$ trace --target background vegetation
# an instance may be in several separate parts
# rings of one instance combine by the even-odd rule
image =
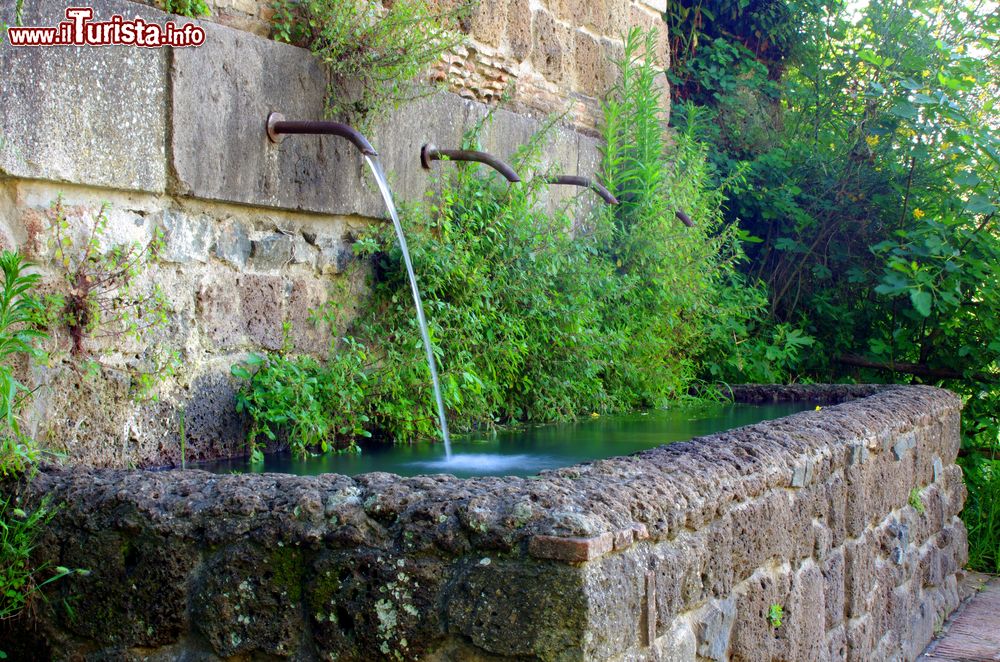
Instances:
[[[451,427],[461,431],[529,420],[554,420],[668,404],[686,397],[702,366],[697,357],[703,354],[728,365],[732,338],[744,343],[747,372],[766,363],[749,348],[767,351],[768,342],[747,340],[751,329],[763,320],[765,295],[750,288],[735,268],[742,258],[737,228],[724,226],[720,205],[727,187],[710,186],[705,146],[693,137],[697,111],[691,108],[690,128],[665,141],[665,113],[656,79],[661,70],[653,55],[655,33],[631,32],[619,62],[619,82],[605,104],[605,182],[623,203],[617,207],[595,206],[589,216],[576,206],[591,194],[553,213],[542,203],[545,169],[540,163],[548,135],[543,131],[512,159],[524,182],[514,186],[459,163],[448,169],[435,197],[403,209],[403,221],[431,326]],[[354,249],[373,269],[372,292],[347,338],[339,340],[326,364],[286,352],[234,367],[234,373],[248,380],[239,404],[255,421],[251,439],[285,436],[300,453],[312,447],[350,448],[360,430],[402,442],[437,436],[429,379],[399,249],[390,228],[381,228],[358,240]],[[696,227],[687,229],[673,215],[676,208],[690,210]],[[326,397],[345,406],[323,406]],[[466,138],[474,148],[478,129]],[[304,391],[292,385],[316,385]]]
[[[676,0],[670,4],[675,105],[697,107],[715,121],[703,124],[700,134],[712,143],[711,159],[718,182],[740,173],[748,185],[726,201],[726,220],[753,236],[745,276],[766,288],[771,325],[800,329],[816,342],[788,365],[790,377],[823,381],[888,381],[938,384],[956,391],[965,399],[962,463],[971,493],[964,515],[969,528],[972,566],[1000,571],[1000,464],[997,459],[1000,412],[1000,234],[997,223],[1000,118],[996,111],[1000,14],[995,3],[963,0],[874,0],[865,6],[827,0],[782,0],[726,2]],[[674,111],[675,125],[687,131],[687,113]]]

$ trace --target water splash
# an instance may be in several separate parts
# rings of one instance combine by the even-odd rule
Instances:
[[[410,462],[411,466],[436,473],[443,472],[452,473],[456,472],[472,475],[501,475],[507,473],[514,475],[530,475],[542,470],[559,467],[561,463],[559,458],[540,454],[522,454],[512,455],[481,453],[458,453],[450,457],[433,460]]]
[[[391,217],[401,249],[410,284],[423,343],[426,353],[428,365],[431,375],[441,431],[447,460],[452,458],[451,447],[445,412],[436,365],[420,294],[404,234],[395,204],[384,173],[377,157],[365,155],[365,159],[372,172]]]

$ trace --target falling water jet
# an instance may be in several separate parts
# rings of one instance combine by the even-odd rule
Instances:
[[[450,440],[437,369],[418,285],[402,227],[396,207],[384,173],[376,156],[365,154],[364,157],[371,170],[392,220],[400,246],[410,285],[427,360],[431,375],[441,431],[445,447],[446,459],[450,461],[452,456]]]
[[[268,135],[272,142],[278,143],[283,139],[285,134],[312,134],[341,136],[351,141],[363,155],[375,178],[380,192],[390,215],[399,241],[412,292],[422,339],[432,380],[441,433],[447,461],[452,457],[450,440],[441,390],[434,356],[417,281],[400,221],[388,183],[377,157],[377,153],[364,136],[352,127],[332,121],[288,121],[279,113],[271,113],[267,119],[266,127]]]

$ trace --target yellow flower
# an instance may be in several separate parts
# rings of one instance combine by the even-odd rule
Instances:
[[[876,147],[879,143],[880,137],[876,135],[870,135],[865,137],[865,141],[870,148]]]
[[[913,211],[913,215],[916,219],[920,219],[924,217],[926,215],[924,211],[923,210],[919,208],[915,208]]]

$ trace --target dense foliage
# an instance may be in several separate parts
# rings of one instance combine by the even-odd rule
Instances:
[[[798,327],[816,340],[816,349],[791,366],[801,377],[819,380],[884,380],[941,384],[966,398],[963,460],[971,493],[965,515],[972,537],[973,565],[999,570],[1000,520],[994,498],[1000,491],[1000,467],[990,458],[1000,444],[1000,238],[996,218],[1000,195],[1000,121],[995,108],[1000,60],[1000,14],[994,4],[975,1],[874,0],[861,9],[834,0],[741,2],[730,13],[704,14],[707,3],[673,2],[674,15],[701,7],[702,24],[686,26],[702,38],[674,41],[682,50],[675,73],[677,102],[697,105],[716,120],[704,134],[714,143],[713,162],[720,180],[738,171],[748,184],[727,202],[728,218],[760,241],[751,247],[748,277],[766,284],[773,323]],[[771,32],[706,23],[729,21],[740,12],[753,12],[756,20],[770,20]],[[685,128],[685,113],[674,113],[679,127]]]
[[[619,81],[605,105],[605,182],[623,203],[617,207],[597,206],[587,215],[575,204],[552,213],[543,202],[546,169],[540,165],[548,134],[541,133],[512,159],[524,182],[513,186],[460,163],[447,170],[436,197],[403,209],[403,220],[429,319],[451,425],[459,431],[531,419],[545,421],[666,404],[686,396],[699,367],[695,357],[704,351],[721,360],[734,338],[742,343],[763,309],[744,309],[747,298],[759,305],[762,295],[747,288],[733,266],[741,257],[737,235],[721,226],[721,190],[707,187],[706,149],[687,132],[666,143],[652,36],[634,30],[618,63]],[[299,452],[314,446],[345,446],[333,437],[354,435],[358,426],[398,441],[437,436],[429,379],[399,248],[388,226],[358,240],[354,250],[373,267],[371,297],[355,322],[349,340],[340,343],[325,366],[303,357],[273,356],[236,368],[237,374],[251,378],[241,401],[260,431],[283,431]],[[358,414],[345,424],[334,420],[315,389],[279,401],[260,385],[298,383],[323,385],[328,371],[337,371],[331,389],[339,393],[349,382],[362,388],[345,396]],[[675,209],[689,210],[696,227],[686,229],[674,216]],[[479,131],[467,138],[473,147]]]

